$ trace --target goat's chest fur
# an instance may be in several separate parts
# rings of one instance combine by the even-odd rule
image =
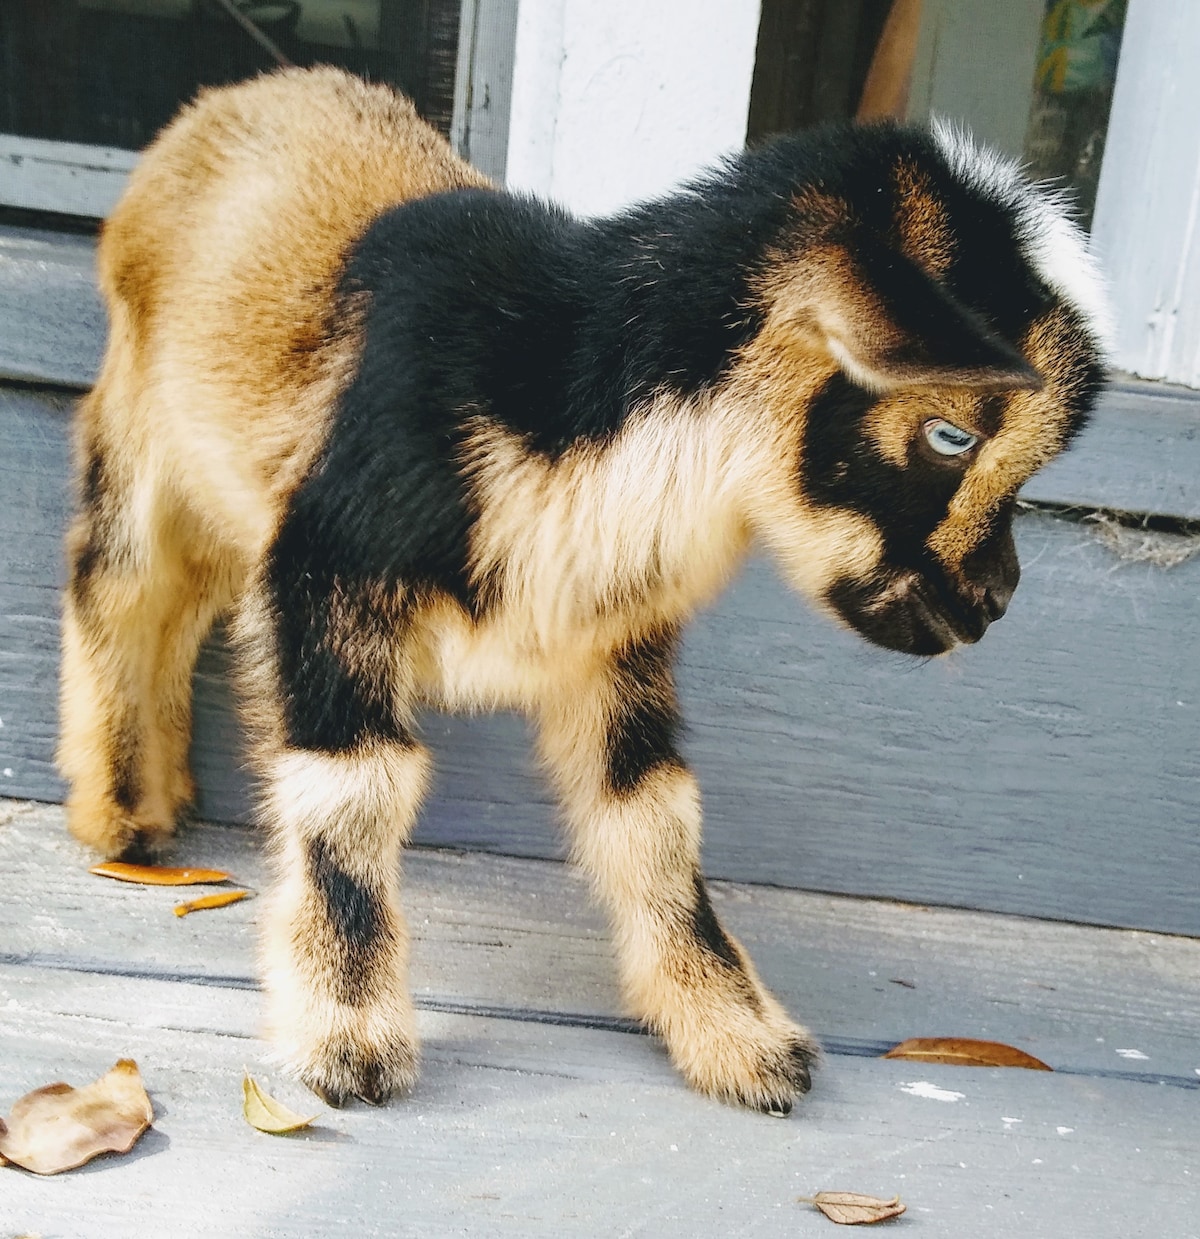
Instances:
[[[672,628],[720,589],[742,556],[749,534],[743,513],[731,497],[721,498],[721,457],[728,448],[720,413],[658,403],[626,426],[611,440],[548,458],[511,433],[481,420],[466,436],[467,503],[472,515],[466,536],[467,590],[455,597],[451,581],[414,605],[412,642],[420,686],[427,699],[450,708],[486,705],[533,706],[545,695],[563,693],[580,675],[589,675],[632,636]]]

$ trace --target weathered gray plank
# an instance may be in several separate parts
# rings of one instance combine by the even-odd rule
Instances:
[[[299,1109],[311,1104],[303,1091],[273,1075],[253,1034],[258,997],[245,991],[0,968],[0,1105],[54,1078],[83,1084],[123,1055],[136,1057],[156,1109],[155,1124],[132,1155],[51,1180],[0,1169],[3,1218],[10,1230],[132,1239],[144,1236],[504,1235],[819,1236],[830,1226],[794,1198],[827,1187],[902,1195],[911,1210],[906,1221],[934,1239],[1086,1236],[1107,1239],[1149,1234],[1196,1239],[1199,1114],[1192,1092],[1143,1084],[1016,1071],[973,1070],[835,1057],[824,1068],[818,1089],[787,1123],[743,1113],[701,1099],[683,1088],[652,1041],[616,1033],[424,1012],[419,1020],[425,1043],[425,1071],[412,1097],[379,1111],[361,1107],[322,1114],[318,1128],[285,1140],[256,1133],[240,1117],[240,1076],[245,1065]]]
[[[1194,520],[1200,517],[1200,395],[1187,389],[1143,382],[1125,381],[1116,384],[1104,394],[1090,424],[1076,444],[1031,479],[1022,492],[1026,499],[1135,513],[1161,513]]]
[[[1017,522],[1026,577],[1007,617],[978,648],[924,665],[878,651],[813,615],[758,561],[688,634],[679,678],[691,730],[685,744],[700,776],[708,808],[707,866],[714,876],[1200,934],[1200,839],[1195,828],[1200,800],[1200,663],[1194,658],[1200,555],[1171,569],[1118,559],[1087,527],[1029,514]],[[0,792],[53,799],[62,794],[53,766],[60,534],[66,511],[66,400],[57,396],[0,387],[0,730]],[[524,725],[510,718],[458,720],[433,717],[425,725],[441,774],[417,836],[423,841],[530,855],[560,855],[549,798],[531,770]],[[217,645],[205,653],[198,677],[196,758],[205,815],[244,819],[248,805],[237,727],[230,714],[224,652]]]
[[[68,470],[68,419],[74,401],[64,394],[28,392],[0,385],[0,690],[0,795],[15,791],[57,798],[63,789],[52,762],[57,725],[58,596],[63,580],[62,539],[70,509]]]
[[[680,682],[690,728],[684,744],[704,787],[708,819],[705,865],[715,876],[1200,934],[1200,836],[1199,665],[1191,655],[1200,589],[1200,558],[1169,570],[1120,562],[1085,529],[1034,516],[1017,523],[1026,576],[1009,615],[978,648],[921,667],[870,649],[805,611],[760,563],[687,634]],[[561,854],[545,789],[533,774],[524,726],[511,718],[459,720],[435,717],[425,727],[440,764],[437,789],[418,831],[419,840],[529,855]],[[213,719],[204,737],[206,752],[230,732]],[[220,782],[209,805],[218,816],[230,809]]]
[[[761,972],[787,1006],[835,1047],[887,1046],[913,1035],[971,1035],[1019,1045],[1061,1070],[1192,1080],[1200,1091],[1200,942],[1190,939],[714,882],[713,903],[751,952]],[[561,864],[413,848],[404,861],[404,898],[413,939],[413,987],[419,1001],[436,1009],[505,1010],[527,1019],[541,1013],[608,1023],[622,1015],[608,934],[579,877]],[[216,912],[175,918],[172,906],[193,892],[141,888],[90,876],[81,850],[67,838],[59,808],[8,804],[11,819],[0,827],[0,868],[12,893],[0,908],[0,958],[72,972],[209,979],[228,985],[254,985],[259,901],[247,901]],[[180,862],[227,869],[243,884],[262,891],[268,882],[257,838],[234,827],[195,826],[179,841]]]
[[[90,237],[0,226],[0,377],[79,386],[89,386],[98,372],[107,322],[95,279],[95,241]]]
[[[0,165],[4,173],[0,186],[0,203],[21,208],[98,218],[105,217],[112,211],[125,189],[129,175],[139,157],[132,151],[58,140],[44,140],[13,134],[0,134]]]
[[[935,1017],[961,1021],[947,1030],[997,1036],[1062,1054],[1059,1074],[936,1067],[846,1055],[835,1042],[810,1095],[787,1123],[713,1104],[685,1089],[654,1040],[599,1028],[541,1023],[547,1010],[603,1017],[615,1008],[606,936],[569,872],[549,863],[413,850],[405,869],[425,1065],[413,1095],[386,1108],[325,1111],[312,1131],[281,1140],[252,1131],[240,1117],[240,1077],[246,1066],[297,1110],[320,1109],[303,1089],[275,1073],[258,1035],[261,997],[248,985],[257,902],[178,919],[169,910],[181,892],[112,883],[86,875],[56,807],[0,802],[0,866],[9,896],[0,905],[0,1114],[18,1095],[57,1078],[84,1084],[125,1055],[137,1059],[155,1107],[155,1125],[133,1152],[51,1180],[0,1168],[0,1225],[7,1232],[131,1239],[153,1236],[499,1235],[821,1236],[830,1225],[793,1199],[824,1187],[903,1195],[914,1223],[933,1239],[1167,1236],[1200,1239],[1196,1038],[1200,942],[720,884],[713,898],[784,996],[821,1026],[833,1003],[844,1012],[842,1047],[862,1054],[882,1021],[923,1033]],[[180,859],[221,865],[257,885],[264,871],[253,834],[239,828],[198,826],[183,837]],[[1138,1048],[1147,1059],[1121,1059],[1116,1048]],[[1115,1079],[1113,1063],[1140,1074]]]

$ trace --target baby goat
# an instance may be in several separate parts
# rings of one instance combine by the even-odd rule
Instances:
[[[751,542],[767,545],[796,589],[836,619],[886,648],[930,656],[978,639],[1004,611],[1019,576],[1010,523],[1017,489],[1079,429],[1102,383],[1102,296],[1083,242],[1056,199],[953,131],[880,126],[818,129],[740,155],[673,196],[594,222],[491,187],[392,91],[324,68],[289,71],[202,95],[150,147],[104,232],[99,263],[112,329],[101,376],[77,416],[79,512],[69,535],[60,753],[74,835],[108,857],[152,853],[194,796],[188,765],[191,675],[199,644],[218,614],[233,608],[244,696],[278,875],[266,922],[265,968],[273,1037],[293,1069],[325,1099],[382,1101],[413,1083],[418,1058],[397,867],[428,781],[429,757],[413,731],[418,709],[518,708],[532,716],[578,859],[610,912],[628,1007],[661,1035],[688,1082],[708,1094],[779,1114],[808,1088],[816,1044],[784,1011],[715,916],[700,872],[700,794],[679,752],[672,661],[682,623],[727,582]]]

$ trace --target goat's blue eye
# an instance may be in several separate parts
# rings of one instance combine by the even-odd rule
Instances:
[[[935,452],[941,455],[950,457],[962,455],[973,448],[979,441],[978,436],[962,429],[943,419],[938,418],[926,421],[923,428],[926,439]]]

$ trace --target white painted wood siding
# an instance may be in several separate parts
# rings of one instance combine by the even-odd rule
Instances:
[[[1200,117],[1200,5],[1193,0],[1130,0],[1093,228],[1093,242],[1110,277],[1117,324],[1116,365],[1137,375],[1200,387]]]
[[[664,191],[744,143],[760,13],[760,0],[605,0],[519,0],[507,170],[507,185],[550,197],[583,214],[603,213]]]

